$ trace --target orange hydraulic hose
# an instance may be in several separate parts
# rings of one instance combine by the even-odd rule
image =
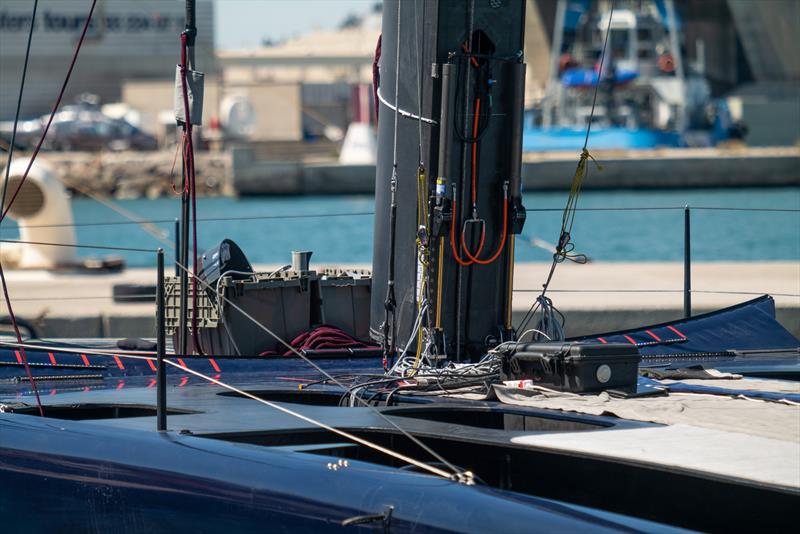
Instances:
[[[474,261],[462,259],[458,253],[456,245],[455,230],[457,223],[457,204],[454,198],[452,204],[452,215],[450,237],[451,247],[454,258],[460,266],[468,266],[474,263]],[[481,235],[481,240],[479,244],[479,250],[482,249],[485,239],[485,231],[482,230]],[[464,232],[462,230],[461,235],[462,244]]]
[[[473,125],[472,159],[471,180],[471,198],[473,206],[477,203],[477,140],[478,124],[481,99],[476,97],[474,120]]]
[[[503,204],[503,226],[502,230],[501,241],[496,251],[490,258],[483,260],[477,258],[478,254],[477,252],[474,257],[465,245],[464,242],[464,235],[462,231],[462,245],[464,248],[464,252],[470,261],[482,265],[487,265],[492,263],[497,259],[504,249],[507,235],[508,209],[508,200],[504,197],[502,202]],[[482,239],[481,243],[483,243],[484,235],[482,232]]]

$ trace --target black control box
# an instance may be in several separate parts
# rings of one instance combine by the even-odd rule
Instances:
[[[566,342],[567,341],[520,344],[503,358],[502,380],[530,380],[536,384],[561,391],[568,391],[576,393],[594,392],[612,389],[627,391],[636,389],[638,377],[638,368],[641,357],[636,346],[632,344],[613,344]]]

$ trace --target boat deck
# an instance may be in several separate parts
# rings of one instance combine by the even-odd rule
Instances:
[[[799,383],[777,380],[711,380],[694,392],[676,391],[665,395],[608,401],[606,394],[546,396],[536,400],[532,392],[515,388],[495,389],[501,400],[396,394],[387,407],[384,394],[372,397],[373,407],[340,406],[342,389],[314,383],[321,376],[302,360],[290,358],[263,359],[186,357],[185,366],[216,378],[305,418],[285,413],[177,369],[169,367],[167,433],[156,433],[154,374],[144,361],[92,355],[90,343],[83,343],[103,378],[38,380],[50,433],[73,436],[112,435],[123,437],[135,448],[136,440],[164,434],[177,450],[234,446],[217,461],[251,449],[288,453],[327,470],[369,465],[407,470],[410,466],[317,426],[318,421],[422,462],[437,464],[428,454],[398,431],[397,426],[419,439],[456,466],[474,472],[478,483],[500,489],[656,521],[672,518],[676,487],[697,498],[685,504],[686,517],[677,521],[678,526],[701,529],[748,520],[724,509],[732,498],[743,498],[775,513],[775,525],[787,520],[786,512],[800,499],[800,397]],[[9,431],[22,425],[39,425],[34,397],[19,368],[12,361],[0,368],[0,413],[0,426]],[[377,359],[336,359],[315,362],[333,376],[383,372]],[[84,354],[29,352],[30,359],[55,357],[65,373],[77,372]],[[786,368],[800,366],[800,353],[790,351],[762,355],[774,362],[781,359]],[[102,452],[133,462],[132,450]],[[668,384],[642,378],[641,389]],[[756,400],[766,389],[783,399]],[[702,392],[711,385],[727,394]],[[0,356],[11,356],[11,351],[0,349]],[[733,398],[740,389],[747,398]],[[48,436],[49,448],[58,436]],[[737,357],[727,358],[730,369]],[[525,397],[515,399],[509,390]],[[716,416],[720,424],[709,424]],[[3,439],[13,439],[8,431]]]

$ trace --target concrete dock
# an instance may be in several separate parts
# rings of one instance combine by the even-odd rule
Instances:
[[[658,263],[592,263],[585,265],[563,264],[558,268],[549,293],[555,304],[567,317],[567,335],[579,335],[638,326],[681,318],[683,314],[682,264],[675,262]],[[154,284],[156,276],[153,269],[130,269],[117,274],[65,274],[41,271],[7,271],[8,284],[16,315],[31,322],[44,337],[154,336],[155,311],[152,303],[114,303],[111,288],[116,284]],[[743,302],[764,293],[773,294],[777,305],[779,321],[796,336],[800,337],[800,262],[717,262],[693,264],[692,288],[693,313],[701,313]],[[517,322],[535,299],[549,267],[547,263],[518,263],[515,270],[514,314]],[[0,307],[0,316],[8,315],[4,302]],[[271,266],[263,265],[257,269],[267,271]],[[369,265],[347,266],[365,268]]]
[[[593,156],[602,167],[601,173],[591,164],[590,177],[584,184],[584,189],[756,186],[783,186],[800,184],[800,147],[733,147],[729,148],[699,148],[593,151]],[[253,147],[232,147],[230,190],[242,195],[279,194],[368,194],[374,192],[375,165],[345,165],[325,159],[301,161],[278,160],[261,157]],[[579,151],[567,152],[532,152],[523,155],[523,186],[524,190],[568,190],[578,161]]]
[[[591,166],[589,179],[584,184],[584,189],[755,186],[791,186],[800,183],[800,146],[755,148],[741,147],[691,149],[617,150],[596,151],[592,153],[603,168],[601,173]],[[279,143],[275,142],[234,146],[224,152],[198,152],[197,166],[199,193],[206,195],[279,195],[373,194],[375,186],[375,165],[339,164],[336,153],[337,148],[329,143]],[[175,150],[147,152],[50,152],[43,156],[61,171],[61,180],[72,189],[123,198],[156,197],[170,194],[174,174]],[[526,153],[523,158],[523,183],[525,190],[568,190],[577,164],[579,152]]]

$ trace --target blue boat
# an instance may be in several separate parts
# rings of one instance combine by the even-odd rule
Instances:
[[[625,150],[648,149],[660,147],[678,147],[685,146],[682,136],[676,132],[643,128],[630,129],[617,127],[598,127],[592,129],[592,147],[597,150]],[[529,128],[524,130],[523,149],[527,152],[550,151],[565,151],[578,152],[582,149],[586,134],[585,128],[564,127],[542,128]]]

